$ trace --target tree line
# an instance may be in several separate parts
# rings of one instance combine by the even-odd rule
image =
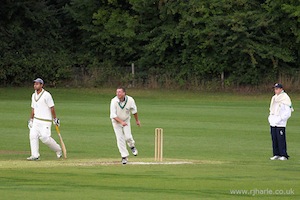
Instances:
[[[300,58],[299,54],[300,28],[300,1],[296,0],[38,0],[3,0],[0,7],[0,84],[3,86],[28,84],[34,77],[42,77],[51,85],[60,85],[67,82],[97,86],[105,86],[119,84],[134,84],[145,87],[187,88],[202,87],[231,87],[243,85],[256,86],[270,82],[275,82],[284,76],[286,81],[299,80]],[[132,62],[135,67],[134,78],[131,74]]]

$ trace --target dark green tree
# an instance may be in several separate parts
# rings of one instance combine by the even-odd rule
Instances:
[[[48,5],[46,1],[33,1],[29,0],[25,1],[13,1],[7,0],[2,3],[1,8],[1,17],[0,21],[1,25],[0,38],[1,36],[0,51],[0,80],[2,84],[7,85],[15,84],[20,85],[29,81],[38,76],[43,77],[51,84],[56,84],[57,81],[68,76],[68,69],[70,66],[70,60],[68,56],[68,52],[64,47],[64,39],[61,34],[60,29],[61,31],[60,21],[56,18],[57,14],[57,10],[52,5]]]

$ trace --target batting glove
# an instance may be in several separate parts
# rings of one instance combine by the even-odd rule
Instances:
[[[58,118],[54,118],[53,123],[54,124],[58,126],[60,126],[60,120]]]
[[[31,129],[33,125],[33,119],[29,119],[31,120],[28,120],[28,128]]]

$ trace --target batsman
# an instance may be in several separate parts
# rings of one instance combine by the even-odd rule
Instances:
[[[117,141],[117,145],[122,158],[122,164],[126,164],[128,159],[129,154],[126,147],[126,143],[130,148],[134,156],[137,156],[138,152],[135,146],[135,142],[132,135],[131,131],[130,120],[132,113],[134,117],[137,125],[140,126],[140,122],[138,118],[137,107],[134,100],[131,96],[126,95],[126,91],[124,87],[119,87],[116,91],[116,96],[111,100],[110,109],[110,116]]]
[[[60,122],[56,115],[53,98],[50,93],[43,88],[45,82],[40,78],[38,78],[32,82],[34,82],[34,88],[35,92],[32,95],[32,99],[31,106],[32,110],[31,112],[30,119],[28,122],[28,126],[30,130],[29,139],[30,137],[31,156],[26,159],[32,161],[39,160],[40,156],[39,151],[39,140],[40,140],[56,153],[57,158],[62,158],[62,150],[60,146],[51,136],[51,129],[52,121],[55,125],[60,126]]]

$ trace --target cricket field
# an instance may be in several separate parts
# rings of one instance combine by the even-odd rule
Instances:
[[[69,154],[67,159],[57,159],[54,152],[40,142],[41,161],[25,161],[30,152],[27,122],[30,115],[30,108],[32,88],[0,88],[0,121],[0,199],[31,199],[55,200],[98,199],[247,199],[253,198],[264,199],[300,199],[300,131],[299,127],[300,111],[300,94],[289,93],[295,109],[287,125],[287,142],[290,159],[286,161],[269,161],[272,154],[271,141],[267,119],[272,90],[267,94],[245,95],[229,93],[208,93],[180,91],[128,89],[127,94],[135,98],[142,127],[136,126],[132,117],[132,131],[139,153],[137,157],[130,155],[128,165],[122,165],[109,115],[110,100],[115,96],[115,89],[67,89],[45,88],[53,95],[57,115],[61,121],[60,130]],[[154,128],[164,128],[164,162],[154,162]],[[52,126],[52,137],[59,142],[54,126]]]

